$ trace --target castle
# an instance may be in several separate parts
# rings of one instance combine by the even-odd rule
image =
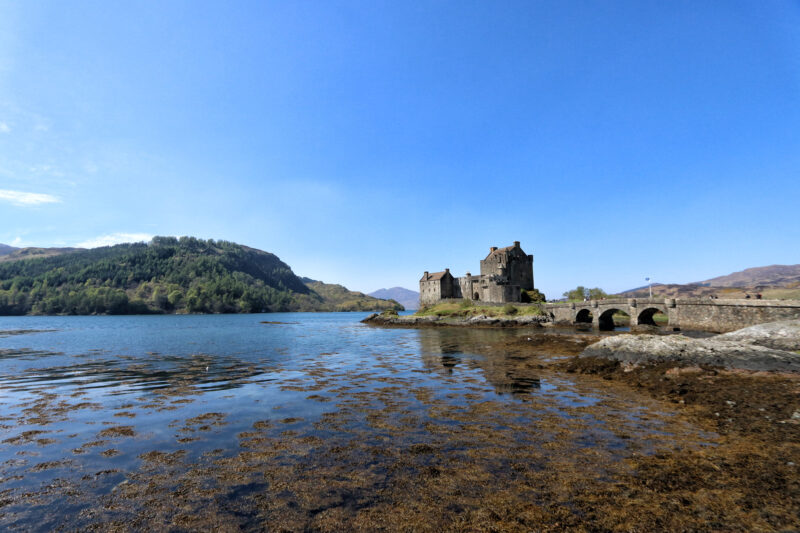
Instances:
[[[448,268],[441,272],[430,273],[426,271],[420,281],[420,305],[430,305],[449,298],[462,298],[491,303],[521,302],[521,290],[533,290],[533,255],[528,255],[521,249],[519,241],[515,241],[513,246],[503,248],[491,247],[489,255],[480,262],[480,276],[473,276],[468,271],[464,277],[453,277]]]

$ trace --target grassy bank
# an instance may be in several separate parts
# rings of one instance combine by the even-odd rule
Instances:
[[[524,316],[542,316],[544,313],[540,307],[533,305],[521,305],[507,304],[503,306],[493,306],[476,304],[468,300],[461,302],[450,302],[442,303],[431,306],[424,307],[415,313],[415,316],[463,317],[467,318],[481,315],[489,317],[502,317],[506,318]]]

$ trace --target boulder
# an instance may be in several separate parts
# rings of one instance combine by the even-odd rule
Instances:
[[[588,347],[581,353],[581,357],[599,357],[633,364],[650,361],[672,361],[693,365],[704,364],[728,368],[735,368],[760,371],[777,371],[800,372],[800,355],[794,351],[800,338],[800,321],[784,321],[745,328],[728,334],[702,339],[693,339],[680,335],[621,335],[608,337]],[[787,348],[780,350],[775,346]]]
[[[745,342],[751,344],[780,350],[793,351],[800,350],[800,320],[785,320],[751,326],[732,332],[720,335],[715,339]]]

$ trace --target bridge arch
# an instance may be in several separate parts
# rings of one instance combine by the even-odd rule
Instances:
[[[593,321],[593,314],[589,309],[585,308],[579,310],[576,315],[575,320],[576,323],[587,323],[591,324]]]
[[[627,310],[616,308],[608,308],[601,313],[599,317],[599,321],[598,326],[600,330],[614,330],[616,326],[614,315],[618,313],[621,313],[625,315],[630,319],[630,316]]]
[[[665,309],[653,306],[649,306],[644,308],[639,312],[636,320],[636,324],[641,325],[650,325],[652,326],[667,325],[669,324],[659,324],[654,320],[654,316],[659,313],[660,313],[668,317],[668,314]]]

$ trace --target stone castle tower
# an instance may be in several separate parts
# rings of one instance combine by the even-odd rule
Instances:
[[[521,248],[518,240],[513,245],[502,248],[492,247],[486,258],[480,261],[480,276],[474,276],[469,273],[462,277],[453,277],[448,268],[441,272],[430,273],[426,271],[420,281],[420,305],[434,304],[443,299],[454,298],[462,298],[493,303],[521,302],[521,290],[530,290],[534,289],[533,266],[533,255],[527,255]]]

